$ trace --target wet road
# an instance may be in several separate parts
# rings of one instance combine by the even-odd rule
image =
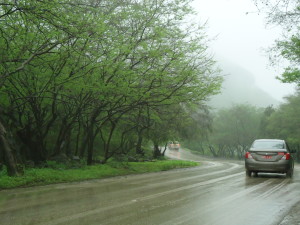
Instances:
[[[273,225],[284,224],[295,225],[288,221],[286,216],[296,203],[300,201],[300,167],[296,167],[294,178],[288,179],[283,175],[261,174],[257,177],[246,178],[243,162],[210,160],[197,157],[181,150],[179,151],[169,151],[168,156],[176,158],[190,159],[202,161],[201,167],[139,175],[127,176],[107,179],[39,187],[0,191],[0,225],[97,225],[173,225],[177,224],[192,225]]]

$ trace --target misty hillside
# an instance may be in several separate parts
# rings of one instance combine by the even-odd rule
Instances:
[[[278,105],[279,101],[275,99],[263,90],[256,86],[254,76],[248,71],[238,66],[225,62],[227,63],[218,63],[223,71],[224,77],[224,81],[222,87],[221,94],[212,97],[210,102],[210,106],[214,109],[229,107],[235,104],[249,104],[254,105],[258,107],[266,107],[270,105]]]

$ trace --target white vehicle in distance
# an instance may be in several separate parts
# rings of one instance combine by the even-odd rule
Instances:
[[[177,141],[170,141],[168,144],[168,148],[171,150],[179,150],[180,148],[180,143]]]

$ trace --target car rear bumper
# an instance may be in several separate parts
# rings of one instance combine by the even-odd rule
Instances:
[[[257,161],[253,159],[246,159],[245,162],[245,168],[250,171],[257,172],[267,172],[280,173],[284,173],[288,172],[291,168],[291,161],[287,160],[282,160],[275,162],[267,162]]]

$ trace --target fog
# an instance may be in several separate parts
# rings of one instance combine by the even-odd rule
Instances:
[[[197,21],[208,22],[208,34],[211,38],[216,37],[216,40],[212,41],[210,45],[211,50],[216,59],[224,62],[223,58],[232,65],[235,65],[253,76],[255,86],[267,93],[278,101],[283,101],[283,97],[294,93],[295,86],[290,84],[284,84],[274,78],[283,71],[283,65],[271,66],[266,50],[273,45],[275,40],[280,38],[282,32],[279,27],[272,25],[266,26],[265,14],[259,14],[257,9],[251,0],[195,0],[192,5],[198,13]],[[223,70],[226,75],[231,71]],[[246,85],[247,83],[242,84],[240,85]]]
[[[266,107],[272,105],[276,107],[280,104],[280,101],[278,100],[263,89],[258,87],[255,82],[255,78],[252,73],[234,63],[229,62],[225,59],[220,59],[218,63],[221,68],[229,74],[224,76],[224,80],[220,94],[212,97],[210,102],[210,106],[214,109],[227,108],[232,106],[235,104],[250,104],[257,107]]]

